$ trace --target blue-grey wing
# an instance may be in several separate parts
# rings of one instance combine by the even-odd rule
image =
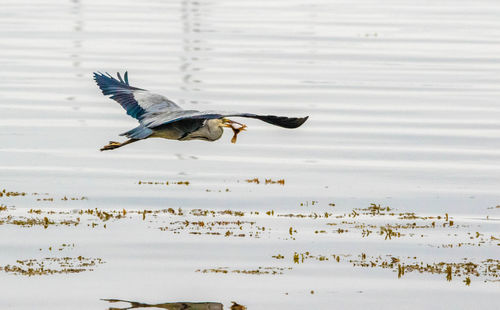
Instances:
[[[182,111],[171,111],[164,113],[161,112],[157,113],[146,113],[141,117],[140,122],[144,127],[153,128],[186,119],[217,119],[227,117],[241,117],[258,119],[267,123],[286,128],[296,128],[302,125],[309,117],[301,117],[303,118],[268,115],[262,115],[247,113],[223,112],[215,111],[180,110]]]
[[[104,95],[110,95],[110,98],[116,101],[126,110],[127,114],[139,120],[146,114],[151,113],[165,112],[181,110],[183,109],[167,98],[161,95],[152,93],[144,89],[133,87],[129,85],[127,72],[125,72],[123,79],[119,73],[117,73],[117,79],[108,74],[96,73],[94,71],[94,79]]]

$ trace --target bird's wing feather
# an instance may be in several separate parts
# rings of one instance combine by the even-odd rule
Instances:
[[[267,123],[278,126],[291,129],[297,128],[301,126],[310,116],[302,117],[288,117],[284,116],[266,115],[261,115],[246,113],[242,113],[244,114],[228,115],[229,116],[244,117],[258,119]]]
[[[123,79],[119,73],[117,73],[117,79],[108,74],[98,73],[94,73],[94,79],[104,95],[110,95],[110,98],[118,102],[127,112],[127,114],[139,120],[146,114],[152,114],[162,112],[167,113],[170,111],[177,111],[182,109],[172,101],[161,95],[149,92],[147,90],[130,86],[128,80],[128,73],[126,72]]]
[[[247,113],[224,112],[216,111],[207,111],[185,110],[180,111],[170,111],[166,113],[146,113],[141,117],[140,122],[144,127],[153,128],[186,119],[217,119],[225,117],[241,117],[258,119],[265,122],[278,126],[286,128],[296,128],[302,125],[309,117],[300,118],[269,115],[262,115]]]

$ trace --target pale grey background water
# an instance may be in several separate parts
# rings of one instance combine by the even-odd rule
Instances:
[[[500,3],[493,1],[49,1],[0,1],[0,187],[12,190],[90,197],[85,202],[43,204],[32,199],[4,199],[0,202],[22,208],[66,208],[154,209],[166,207],[296,211],[302,201],[334,202],[341,211],[378,202],[403,210],[431,214],[449,213],[469,218],[499,217],[499,212],[487,209],[500,204]],[[28,256],[40,246],[73,240],[92,256],[103,257],[108,263],[94,272],[77,275],[31,278],[0,274],[1,307],[32,308],[44,300],[47,309],[64,308],[100,309],[106,306],[98,298],[119,298],[155,302],[183,300],[239,301],[253,309],[331,308],[331,303],[342,308],[372,307],[445,308],[440,299],[462,307],[473,300],[465,297],[464,291],[493,309],[487,298],[498,288],[498,283],[468,287],[415,277],[413,281],[397,282],[382,271],[369,273],[349,268],[329,273],[318,267],[275,278],[202,275],[192,272],[195,267],[224,265],[223,261],[256,262],[276,253],[277,241],[182,238],[145,230],[144,225],[97,232],[2,228],[0,263]],[[189,109],[217,109],[311,117],[301,129],[286,130],[251,120],[236,145],[231,144],[229,132],[216,143],[149,140],[103,154],[97,149],[135,125],[116,103],[102,96],[92,80],[92,71],[112,72],[128,70],[131,85],[159,92]],[[284,246],[290,251],[311,247],[328,250],[369,248],[380,249],[377,243],[360,245],[317,243],[314,236]],[[137,187],[138,180],[190,180],[189,187]],[[251,187],[242,180],[255,177],[287,180],[285,187]],[[466,254],[498,258],[498,247]],[[405,245],[391,247],[387,251],[405,253]],[[227,193],[205,192],[229,188]],[[426,247],[414,251],[426,253]]]

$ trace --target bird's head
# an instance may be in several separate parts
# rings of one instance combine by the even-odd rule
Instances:
[[[232,143],[236,143],[237,139],[237,135],[242,131],[245,131],[247,127],[245,124],[243,124],[230,120],[226,118],[221,118],[220,121],[220,126],[223,127],[227,127],[232,129],[233,131],[233,136],[231,140]]]

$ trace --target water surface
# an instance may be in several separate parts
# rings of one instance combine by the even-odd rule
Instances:
[[[369,304],[373,309],[474,307],[493,308],[498,287],[500,176],[500,5],[493,1],[447,1],[419,3],[412,1],[165,1],[3,1],[0,13],[0,190],[6,189],[0,200],[0,268],[1,308],[24,309],[106,309],[112,305],[101,299],[127,300],[150,305],[181,302],[215,302],[229,309],[232,300],[251,309],[358,309]],[[161,93],[188,109],[223,110],[310,117],[306,125],[296,130],[285,130],[254,120],[244,120],[248,127],[233,145],[228,131],[219,142],[181,142],[150,139],[107,153],[98,149],[137,124],[114,102],[102,96],[91,78],[93,70],[113,72],[128,70],[131,85]],[[415,266],[431,266],[423,271]]]

